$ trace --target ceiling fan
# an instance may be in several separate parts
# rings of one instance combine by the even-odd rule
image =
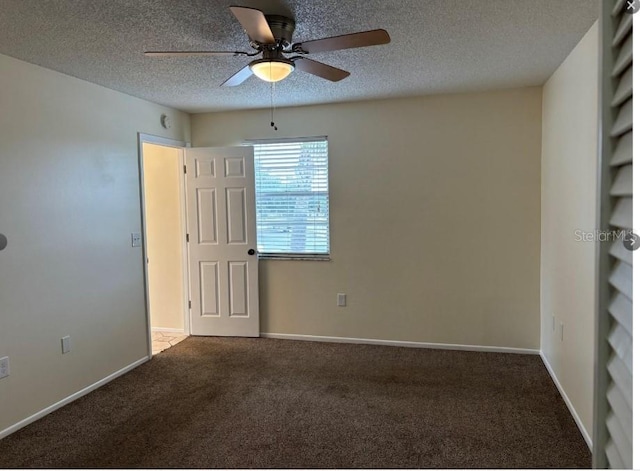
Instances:
[[[223,86],[236,86],[241,84],[252,75],[269,82],[276,82],[284,79],[295,69],[335,82],[345,79],[351,74],[347,71],[304,57],[309,54],[353,48],[386,44],[390,42],[390,35],[383,29],[379,29],[292,44],[292,38],[296,22],[290,18],[278,15],[266,15],[260,10],[246,7],[230,6],[231,11],[243,27],[249,37],[254,52],[234,51],[152,51],[144,52],[146,56],[180,57],[191,56],[242,56],[253,57],[261,55],[263,57],[255,59],[220,85]],[[286,57],[291,54],[295,56]]]

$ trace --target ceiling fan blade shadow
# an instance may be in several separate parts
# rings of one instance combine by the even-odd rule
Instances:
[[[232,12],[241,24],[249,37],[253,40],[265,44],[273,44],[276,42],[270,27],[263,12],[257,9],[237,6],[231,6],[230,8]]]
[[[178,57],[201,56],[232,56],[249,55],[248,53],[240,51],[148,51],[143,54],[149,57]]]
[[[315,53],[362,47],[386,44],[390,43],[390,37],[387,31],[383,29],[374,30],[349,34],[310,41],[294,44],[292,48],[294,52],[300,52]]]
[[[230,77],[224,82],[220,86],[230,87],[237,86],[241,84],[250,77],[253,73],[249,65],[248,65],[243,68]]]
[[[345,79],[350,75],[350,72],[319,62],[304,57],[298,56],[291,59],[295,61],[295,69],[335,82]]]

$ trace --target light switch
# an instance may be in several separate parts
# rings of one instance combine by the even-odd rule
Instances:
[[[10,372],[10,370],[9,357],[4,356],[6,357],[0,358],[0,378],[3,378],[9,376]]]
[[[70,352],[71,348],[70,340],[70,336],[66,336],[62,338],[61,337],[62,353],[64,354]]]
[[[337,305],[340,307],[345,307],[346,305],[346,294],[344,293],[338,293],[337,298]]]
[[[134,247],[140,247],[141,245],[141,234],[139,233],[133,232],[135,233],[131,233],[131,246]]]

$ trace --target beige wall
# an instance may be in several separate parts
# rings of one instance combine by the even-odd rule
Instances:
[[[542,176],[541,265],[541,349],[576,411],[590,437],[592,433],[594,350],[596,248],[594,243],[576,241],[575,230],[593,231],[596,226],[597,114],[598,29],[596,23],[543,87]],[[560,340],[560,323],[564,323],[564,340]],[[552,325],[555,315],[555,331]]]
[[[7,235],[8,246],[0,255],[0,356],[10,356],[11,376],[0,380],[0,431],[148,355],[141,248],[131,248],[130,232],[141,232],[141,222],[137,140],[137,131],[188,141],[190,120],[187,115],[48,70],[0,55],[0,232]],[[175,123],[171,131],[164,131],[159,124],[162,112],[168,114]],[[71,335],[72,352],[61,355],[60,337]]]
[[[452,95],[283,109],[276,110],[277,134],[270,127],[269,110],[192,115],[192,141],[195,146],[237,145],[245,139],[328,135],[330,158],[331,262],[260,261],[260,293],[261,327],[262,332],[445,343],[539,349],[539,297],[541,92],[540,87],[487,93]],[[336,292],[347,292],[348,307],[336,308]]]
[[[180,183],[182,162],[180,149],[145,143],[143,149],[146,243],[148,262],[149,299],[151,324],[152,328],[184,330],[183,256],[182,251],[183,230],[182,226],[181,199],[182,189]]]

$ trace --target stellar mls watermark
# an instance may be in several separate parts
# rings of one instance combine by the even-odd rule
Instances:
[[[596,230],[589,231],[577,230],[574,231],[575,241],[580,242],[614,242],[621,239],[624,246],[627,250],[633,251],[640,248],[640,237],[630,230],[625,230],[621,229],[619,230],[612,230],[608,231]]]
[[[623,239],[627,231],[623,230],[604,231],[598,230],[587,231],[579,230],[574,230],[575,241],[581,242],[611,242],[615,241],[619,239]]]

